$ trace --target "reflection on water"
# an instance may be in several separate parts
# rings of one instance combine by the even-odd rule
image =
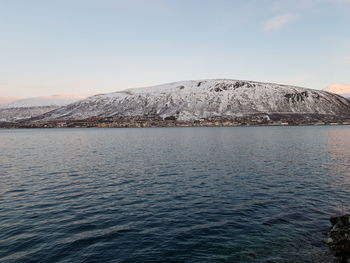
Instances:
[[[322,241],[329,226],[328,217],[341,211],[342,202],[345,209],[349,209],[350,199],[349,175],[350,171],[350,127],[264,127],[129,129],[76,129],[0,130],[0,262],[332,262],[333,256]]]

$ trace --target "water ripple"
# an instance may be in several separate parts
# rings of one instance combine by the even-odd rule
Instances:
[[[329,215],[349,210],[350,198],[350,127],[288,127],[153,129],[69,129],[0,131],[1,148],[0,171],[0,262],[61,262],[256,262],[332,262],[334,257],[322,241],[329,225],[328,221]]]

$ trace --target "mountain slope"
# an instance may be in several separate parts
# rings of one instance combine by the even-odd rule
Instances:
[[[43,120],[68,119],[68,120],[81,119],[92,117],[141,116],[165,118],[170,117],[183,121],[191,121],[215,117],[232,116],[246,116],[259,113],[274,114],[314,114],[344,116],[350,116],[350,102],[343,97],[323,91],[284,85],[248,81],[228,80],[202,80],[200,81],[185,81],[144,88],[129,89],[124,91],[92,96],[86,99],[57,109],[40,117]]]
[[[0,105],[0,121],[5,122],[11,122],[30,118],[38,116],[58,108],[85,98],[80,96],[62,95],[52,95],[54,96],[38,97],[18,100],[7,104]]]

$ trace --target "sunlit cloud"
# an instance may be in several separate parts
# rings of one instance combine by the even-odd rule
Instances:
[[[274,17],[273,17],[269,19],[264,23],[263,30],[266,32],[272,32],[277,31],[281,29],[286,26],[296,22],[298,18],[296,15],[292,14],[286,14]]]
[[[334,83],[326,88],[325,90],[329,92],[338,94],[343,95],[349,97],[350,95],[350,84],[338,83]]]

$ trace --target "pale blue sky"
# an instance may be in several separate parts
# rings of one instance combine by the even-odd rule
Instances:
[[[222,78],[244,79],[283,83],[321,89],[335,82],[350,83],[350,0],[162,0],[0,0],[0,97],[13,96],[23,97],[58,94],[73,94],[88,95],[115,91],[132,87],[145,86],[187,79]]]

